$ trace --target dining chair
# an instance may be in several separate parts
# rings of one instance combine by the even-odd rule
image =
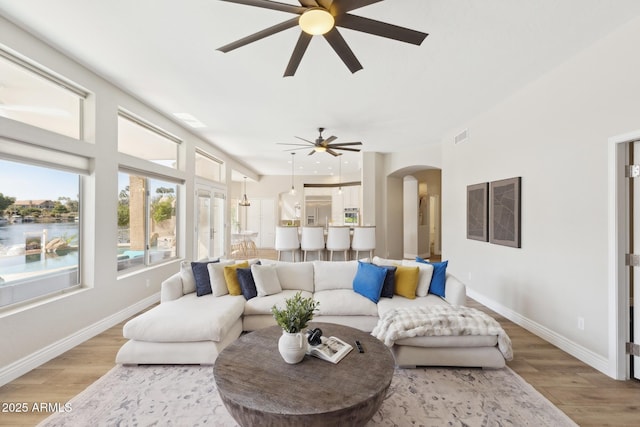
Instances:
[[[291,251],[292,255],[292,261],[296,262],[296,252],[300,249],[300,245],[297,227],[283,226],[276,226],[275,245],[275,249],[278,253],[278,260],[281,260],[281,256],[282,252]]]
[[[258,236],[258,232],[252,231],[246,231],[244,234],[243,244],[246,256],[258,256],[258,252],[255,240]]]
[[[358,259],[358,255],[360,251],[369,251],[369,257],[372,258],[373,257],[373,253],[376,247],[376,226],[363,226],[361,227],[354,227],[352,240],[351,245],[351,249],[356,252],[355,259]]]
[[[333,255],[334,251],[342,251],[344,254],[344,258],[345,262],[349,259],[348,255],[351,245],[350,227],[346,226],[330,226],[328,229],[326,244],[326,248],[329,253],[329,260],[333,262]]]
[[[314,251],[318,252],[318,260],[322,259],[322,253],[325,249],[325,245],[324,228],[320,226],[302,226],[301,243],[301,249],[304,254],[303,260],[306,261],[307,259],[307,252]]]

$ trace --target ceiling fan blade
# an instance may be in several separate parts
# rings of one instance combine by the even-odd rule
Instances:
[[[323,145],[326,145],[337,139],[337,137],[335,136],[331,136],[329,137],[323,141]]]
[[[314,154],[316,152],[315,149],[314,150],[310,150],[312,151],[308,153],[309,156]]]
[[[338,31],[336,27],[333,28],[323,36],[353,74],[363,68],[362,66],[342,36]]]
[[[362,142],[345,142],[343,143],[339,143],[331,144],[332,147],[343,146],[349,146],[358,145],[362,145]]]
[[[348,14],[343,14],[335,17],[336,25],[342,27],[366,33],[417,45],[420,45],[429,34],[417,31],[364,17]]]
[[[372,4],[377,3],[384,0],[342,0],[339,2],[333,2],[330,9],[331,13],[335,16],[341,14]]]
[[[282,150],[286,152],[289,151],[294,151],[307,149],[309,147],[300,147],[298,148],[288,149]]]
[[[296,136],[294,137],[296,138],[311,144],[314,145],[315,145],[315,142],[310,141],[306,139]]]
[[[308,145],[306,144],[287,143],[275,143],[278,145],[286,145],[295,146],[299,146],[303,147],[308,148]]]
[[[263,0],[221,0],[223,1],[257,7],[274,10],[298,14],[303,14],[306,10],[306,8],[289,4],[281,3],[273,1]]]
[[[313,36],[303,31],[300,31],[300,35],[297,43],[292,54],[289,62],[284,74],[284,77],[290,76],[294,75],[309,44]]]
[[[332,155],[333,156],[339,156],[340,154],[336,152],[329,148],[327,148],[326,152]]]
[[[253,34],[221,47],[216,50],[226,53],[253,42],[269,36],[298,25],[298,18],[296,17]]]
[[[349,151],[355,152],[359,152],[362,150],[358,149],[349,148],[339,147],[328,147],[328,149],[333,149]]]
[[[299,0],[299,2],[302,6],[307,7],[318,7],[318,3],[314,0]]]

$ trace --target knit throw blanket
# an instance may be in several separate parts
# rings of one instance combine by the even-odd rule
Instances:
[[[400,308],[390,310],[383,315],[372,332],[373,336],[384,342],[390,348],[396,340],[419,336],[447,336],[470,335],[498,335],[498,348],[506,360],[512,360],[513,356],[511,341],[509,337],[497,321],[485,313],[473,308],[461,306],[437,305],[435,306],[427,306]]]

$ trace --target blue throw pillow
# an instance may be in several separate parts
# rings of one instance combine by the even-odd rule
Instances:
[[[218,263],[220,260],[213,260],[215,261],[197,262],[191,262],[192,269],[196,287],[196,292],[197,296],[201,296],[213,293],[212,292],[209,273],[207,267],[208,263]]]
[[[375,303],[379,301],[382,289],[385,279],[387,273],[387,269],[376,265],[359,261],[356,275],[353,281],[353,290],[357,293],[369,299]]]
[[[387,270],[386,274],[381,293],[381,297],[392,298],[395,292],[395,275],[397,268],[396,266],[379,266]]]
[[[446,273],[446,269],[448,265],[448,261],[431,263],[419,257],[416,257],[416,261],[419,262],[433,265],[434,269],[431,281],[428,292],[430,293],[444,298],[445,296]]]
[[[251,299],[257,296],[257,291],[254,279],[250,267],[248,268],[240,268],[236,269],[237,276],[241,289],[242,294],[245,298],[247,300]]]

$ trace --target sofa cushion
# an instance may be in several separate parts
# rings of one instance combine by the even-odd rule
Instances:
[[[347,289],[352,291],[353,281],[357,271],[358,265],[358,261],[313,261],[314,271],[315,292],[334,289]]]
[[[280,262],[276,264],[276,269],[282,290],[301,290],[310,292],[314,292],[314,267],[312,263],[308,262],[297,263],[287,262]]]
[[[280,293],[282,289],[278,276],[275,265],[259,265],[255,264],[251,266],[253,276],[257,291],[257,295],[260,297]]]
[[[245,303],[244,312],[244,316],[257,315],[272,315],[271,308],[275,305],[281,308],[285,308],[285,300],[294,296],[298,292],[300,292],[303,298],[308,298],[314,296],[310,292],[294,290],[283,290],[282,292],[266,296],[259,296],[246,301]]]
[[[237,273],[237,268],[248,268],[250,264],[246,261],[243,262],[226,266],[224,268],[224,275],[226,286],[230,295],[242,295],[242,292],[240,284],[238,280]]]
[[[411,299],[416,298],[416,292],[419,276],[419,267],[402,266],[398,266],[395,275],[395,294]]]
[[[334,289],[332,290],[318,291],[313,294],[314,300],[319,302],[317,315],[322,316],[355,316],[359,315],[372,316],[377,316],[378,312],[377,305],[367,298],[355,292],[351,289]]]
[[[231,265],[235,262],[231,260],[225,260],[218,263],[213,264],[209,264],[207,267],[209,275],[211,292],[215,296],[222,296],[228,294],[228,290],[225,279],[224,274],[224,266]]]
[[[191,265],[194,278],[197,296],[201,296],[206,295],[211,293],[211,287],[209,274],[208,269],[208,265],[219,262],[217,259],[212,261],[198,262],[191,262]]]
[[[220,297],[209,295],[198,297],[194,292],[178,299],[161,304],[127,322],[123,328],[123,334],[125,338],[141,341],[160,342],[177,342],[220,341],[225,337],[233,325],[241,317],[245,302],[244,297],[227,295]]]
[[[353,281],[353,290],[357,293],[369,299],[375,303],[379,301],[382,289],[388,271],[383,267],[368,263],[358,261],[358,266],[356,274]]]
[[[448,265],[448,261],[439,262],[435,263],[431,263],[419,257],[416,257],[416,261],[420,263],[424,263],[432,266],[434,270],[429,289],[430,293],[440,296],[444,298],[445,296],[446,274],[446,269]]]
[[[402,260],[402,266],[419,267],[419,274],[417,287],[416,292],[416,296],[425,296],[429,293],[429,289],[432,279],[434,271],[433,265],[429,263],[425,262],[418,262],[416,258],[416,261],[408,260]]]
[[[247,300],[251,299],[257,296],[257,291],[253,277],[250,266],[247,268],[239,268],[236,270],[237,276],[238,281],[240,285],[242,294],[245,298]]]

